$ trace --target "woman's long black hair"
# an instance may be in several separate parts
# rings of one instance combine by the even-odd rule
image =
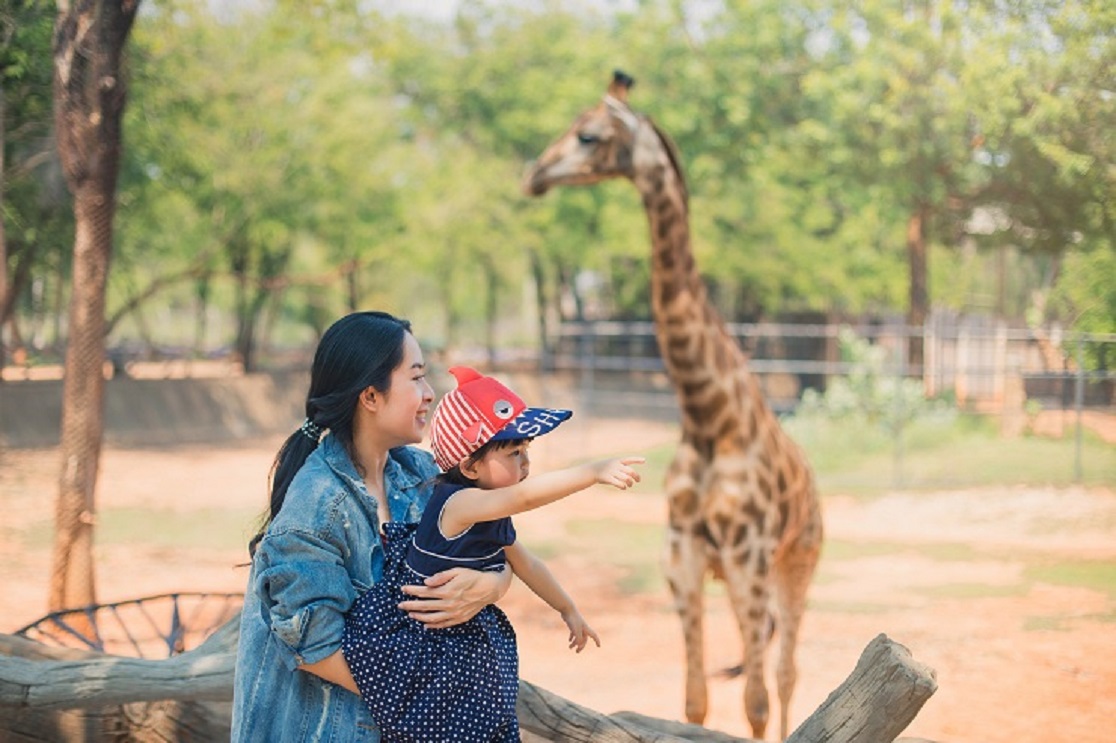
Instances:
[[[270,473],[270,505],[261,528],[249,543],[249,553],[253,554],[267,527],[281,510],[291,481],[318,444],[318,439],[306,431],[328,429],[352,455],[354,415],[360,394],[370,386],[382,394],[389,391],[392,373],[403,360],[403,342],[412,327],[408,321],[383,312],[367,311],[350,314],[341,318],[328,328],[319,341],[312,364],[310,386],[305,406],[305,415],[309,423],[291,434],[278,452]]]

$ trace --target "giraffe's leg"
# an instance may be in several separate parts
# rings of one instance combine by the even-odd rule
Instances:
[[[691,531],[679,529],[672,525],[669,534],[669,544],[665,570],[682,626],[685,648],[686,670],[685,693],[685,714],[689,722],[700,724],[704,721],[708,706],[704,658],[703,619],[703,586],[706,569],[702,543]]]
[[[745,678],[744,705],[754,738],[763,739],[769,717],[769,697],[764,678],[765,654],[770,638],[768,614],[769,588],[767,582],[766,555],[760,555],[758,545],[746,552],[743,558],[735,552],[725,551],[722,556],[726,586],[743,642],[743,670]]]
[[[779,650],[776,668],[776,676],[780,706],[780,739],[785,740],[789,733],[789,705],[797,680],[795,657],[800,626],[806,607],[807,591],[819,557],[819,552],[816,547],[798,548],[793,547],[774,565],[776,610],[779,639]]]

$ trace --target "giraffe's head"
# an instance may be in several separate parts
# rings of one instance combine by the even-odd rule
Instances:
[[[603,99],[594,107],[580,114],[565,133],[547,147],[543,153],[529,168],[523,179],[523,191],[529,195],[540,196],[554,185],[585,185],[616,177],[634,177],[637,135],[646,120],[631,109],[627,101],[629,88],[634,84],[634,79],[617,69]]]

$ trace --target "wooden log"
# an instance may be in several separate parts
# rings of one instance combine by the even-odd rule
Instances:
[[[60,708],[52,695],[26,694],[27,704],[7,705],[0,699],[0,740],[10,743],[98,743],[102,741],[129,741],[133,743],[165,743],[169,741],[228,741],[231,723],[231,664],[226,679],[218,680],[229,689],[221,700],[208,702],[185,699],[161,699],[149,702],[124,699],[127,703],[112,704],[97,695],[79,704],[71,697],[67,708]],[[24,662],[34,669],[54,668],[58,662],[69,662],[72,674],[83,675],[84,663],[92,663],[94,668],[102,668],[106,660],[114,660],[96,652],[70,648],[48,646],[19,636],[0,635],[0,690],[10,679],[6,669],[10,664],[22,668]],[[226,655],[234,660],[238,626],[229,623],[191,653],[203,653],[214,658]],[[122,681],[135,685],[148,683],[147,678],[134,679],[118,678],[122,667],[116,666],[109,678],[110,687]],[[49,684],[53,674],[43,674],[38,683]],[[160,688],[154,696],[165,697],[169,692]],[[208,676],[200,683],[213,683],[213,676]],[[153,665],[166,661],[142,661]]]
[[[25,639],[0,635],[0,740],[27,743],[42,741],[165,740],[228,741],[238,621],[234,618],[199,648],[169,659],[154,661],[105,656],[84,651],[45,647]],[[913,661],[907,649],[881,634],[867,646],[850,677],[790,737],[787,743],[879,743],[892,741],[906,727],[936,687],[933,670]],[[674,743],[678,741],[702,741],[706,743],[743,743],[747,740],[692,725],[625,712],[607,716],[522,680],[517,710],[525,741],[567,741],[573,743]]]
[[[850,676],[830,694],[823,704],[789,736],[786,743],[890,743],[907,727],[927,700],[937,689],[936,674],[931,668],[914,660],[907,648],[880,634],[867,645]]]
[[[630,711],[620,711],[609,716],[613,719],[630,722],[651,730],[667,733],[686,740],[698,743],[761,743],[751,738],[742,738],[694,724],[656,718]]]
[[[522,729],[545,741],[566,741],[573,743],[676,743],[688,740],[670,734],[651,730],[632,722],[613,718],[568,700],[521,679],[516,711]]]
[[[232,699],[235,647],[238,628],[231,621],[195,650],[161,660],[152,660],[93,654],[73,660],[73,651],[61,651],[67,659],[41,660],[11,656],[0,658],[0,706],[43,709],[96,708],[127,703],[178,700],[201,702],[226,702]],[[8,647],[24,647],[17,637],[4,641]]]
[[[25,708],[15,709],[0,707],[0,741],[7,743],[127,743],[166,743],[170,741],[189,741],[199,743],[228,743],[231,725],[231,703],[206,703],[169,700],[149,703],[145,702],[91,709],[50,710]]]

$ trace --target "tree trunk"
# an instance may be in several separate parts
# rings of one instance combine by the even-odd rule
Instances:
[[[6,146],[6,132],[4,124],[6,115],[5,96],[4,86],[0,81],[0,372],[5,365],[7,356],[3,336],[3,322],[8,301],[9,289],[9,282],[7,268],[7,247],[3,215],[4,211],[5,179],[5,164],[4,153]],[[0,374],[0,384],[4,379]]]
[[[359,262],[354,260],[350,264],[348,269],[345,274],[346,294],[346,307],[349,313],[353,313],[358,311],[360,304],[360,295],[358,278]]]
[[[549,321],[549,311],[545,280],[545,273],[542,258],[536,249],[529,249],[528,254],[530,259],[531,273],[535,285],[537,324],[539,339],[539,372],[549,372],[552,368],[552,350],[550,344]]]
[[[40,245],[37,240],[23,245],[13,272],[8,272],[5,291],[0,291],[5,300],[0,304],[0,325],[8,328],[11,357],[16,364],[22,364],[26,359],[25,345],[17,320],[15,309],[16,301],[30,282],[35,255]]]
[[[121,148],[121,125],[127,92],[121,66],[123,50],[137,10],[138,0],[104,0],[73,5],[66,0],[59,0],[55,27],[53,92],[56,137],[60,161],[74,201],[75,228],[73,282],[69,316],[69,341],[65,358],[61,436],[62,461],[56,510],[56,529],[48,609],[56,610],[95,603],[92,558],[94,495],[103,431],[103,376],[105,291],[112,250],[115,195]]]
[[[254,361],[253,357],[254,347],[254,328],[255,318],[251,315],[247,271],[246,265],[239,266],[234,264],[235,285],[236,333],[233,346],[236,358],[240,361],[245,372],[251,371]]]
[[[499,275],[496,267],[493,263],[491,257],[482,255],[478,261],[485,278],[485,340],[486,354],[489,367],[494,369],[497,362],[496,328],[498,319],[498,297],[500,285]]]
[[[207,269],[199,275],[195,284],[195,316],[194,331],[193,354],[194,358],[201,358],[205,356],[208,321],[208,311],[211,287],[211,276]]]
[[[911,371],[921,377],[924,358],[922,334],[929,311],[928,278],[928,249],[926,241],[926,223],[929,216],[929,207],[919,204],[909,217],[907,228],[907,247],[909,266],[909,305],[907,319],[907,325],[913,334],[908,339],[908,366]]]

